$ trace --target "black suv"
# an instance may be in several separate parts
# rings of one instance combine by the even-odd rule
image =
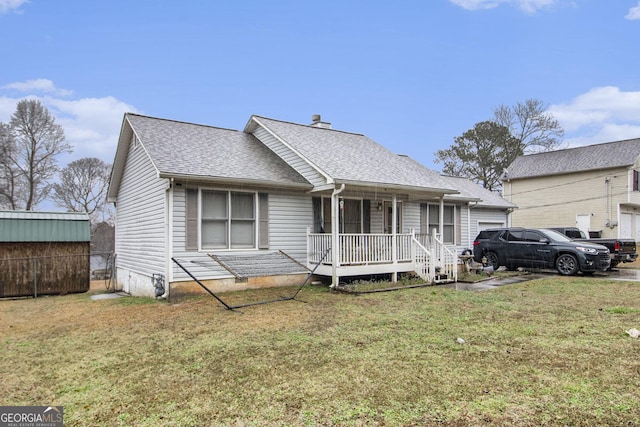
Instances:
[[[483,262],[494,267],[504,266],[508,269],[515,269],[519,267],[529,268],[556,269],[561,275],[573,275],[580,271],[587,274],[608,269],[611,261],[609,249],[604,246],[585,242],[576,242],[553,230],[530,228],[496,228],[481,231],[474,241],[473,246],[474,258],[476,262]]]

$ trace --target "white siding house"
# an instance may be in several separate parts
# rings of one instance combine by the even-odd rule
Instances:
[[[455,280],[457,272],[457,253],[469,245],[483,221],[503,221],[511,205],[465,180],[444,177],[405,156],[396,155],[363,135],[335,130],[317,118],[312,125],[302,125],[256,116],[251,117],[242,132],[127,113],[124,117],[109,186],[108,200],[116,206],[116,274],[118,286],[130,294],[150,296],[197,289],[193,277],[216,290],[242,289],[247,287],[301,283],[309,270],[317,266],[316,275],[328,277],[334,286],[342,276],[388,273],[395,279],[398,273],[413,272],[422,276],[426,281]],[[259,266],[258,257],[275,253],[287,258],[291,266]],[[236,271],[223,261],[230,258],[255,260],[253,272]]]

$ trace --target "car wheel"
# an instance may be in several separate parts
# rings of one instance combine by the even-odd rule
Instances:
[[[579,268],[578,263],[576,257],[570,254],[562,254],[557,258],[556,263],[556,268],[558,272],[562,275],[569,276],[574,275],[578,272]]]
[[[483,255],[483,257],[487,259],[486,260],[487,266],[492,266],[496,271],[499,267],[499,262],[497,254],[493,252],[488,252]]]

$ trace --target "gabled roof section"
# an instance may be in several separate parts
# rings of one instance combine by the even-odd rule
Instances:
[[[627,167],[633,166],[640,155],[640,138],[580,147],[520,156],[507,168],[506,179],[516,179],[561,174],[593,170]]]
[[[296,124],[253,115],[244,132],[251,132],[256,122],[265,127],[291,148],[308,163],[338,184],[344,183],[355,185],[388,187],[399,189],[430,191],[442,193],[457,193],[441,177],[438,173],[427,168],[416,162],[409,162],[364,135],[307,125]]]
[[[128,152],[129,141],[133,132],[155,166],[161,178],[178,178],[211,181],[240,182],[247,184],[265,185],[281,187],[311,188],[310,184],[293,169],[250,134],[239,131],[126,113],[116,154],[109,192],[110,199],[115,197]]]
[[[443,176],[444,179],[449,182],[451,186],[459,191],[460,195],[449,195],[445,196],[445,200],[452,200],[470,202],[476,202],[479,207],[510,209],[516,208],[516,205],[507,201],[497,193],[490,191],[480,185],[465,177]]]

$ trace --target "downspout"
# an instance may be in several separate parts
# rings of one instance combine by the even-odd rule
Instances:
[[[172,263],[171,260],[173,256],[173,227],[174,205],[174,193],[175,185],[174,178],[170,178],[168,191],[166,215],[167,215],[167,237],[165,240],[167,246],[166,250],[165,271],[165,296],[169,301],[170,297],[170,288],[169,284],[173,281],[173,270],[171,267]]]
[[[330,287],[333,288],[338,287],[339,279],[337,272],[340,260],[339,255],[339,206],[338,195],[343,192],[345,188],[344,182],[339,189],[334,189],[331,199],[332,216],[331,229],[331,236],[332,242],[331,246],[332,260],[332,283]]]
[[[392,281],[393,283],[397,282],[398,277],[397,268],[397,225],[397,195],[394,192],[392,202],[392,261],[394,265],[394,269],[392,275]]]
[[[471,250],[472,245],[471,236],[471,202],[468,202],[467,205],[468,210],[467,215],[467,245]]]

